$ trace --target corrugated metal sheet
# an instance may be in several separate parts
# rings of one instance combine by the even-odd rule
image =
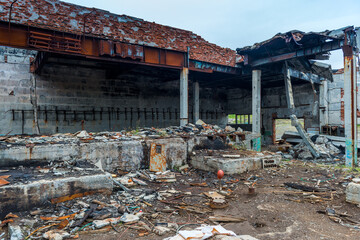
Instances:
[[[11,16],[11,22],[31,26],[82,35],[99,37],[128,43],[186,52],[189,45],[190,49],[190,58],[196,60],[230,66],[235,66],[237,56],[235,51],[228,48],[223,48],[208,42],[200,36],[188,31],[158,24],[137,18],[124,15],[117,15],[104,10],[88,8],[55,0],[19,0],[13,4]],[[10,12],[11,0],[0,0],[0,21],[9,22]],[[103,50],[108,52],[111,56],[113,50],[108,51],[104,43]],[[132,52],[129,56],[142,57],[140,52],[138,55]],[[122,49],[120,55],[125,54]],[[138,49],[130,49],[137,51]]]

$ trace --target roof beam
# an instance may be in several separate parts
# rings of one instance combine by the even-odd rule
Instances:
[[[246,65],[250,65],[254,67],[267,64],[272,63],[288,60],[296,58],[320,54],[339,49],[343,46],[344,41],[342,40],[335,40],[327,42],[326,42],[314,47],[304,48],[291,52],[265,58],[253,60],[252,61],[249,55],[245,55],[244,60],[244,64]]]
[[[290,68],[288,68],[290,72],[290,76],[296,78],[310,82],[317,83],[315,84],[320,84],[320,82],[327,79],[318,75],[310,73],[305,73],[289,67]]]

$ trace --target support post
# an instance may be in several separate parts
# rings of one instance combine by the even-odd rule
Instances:
[[[38,136],[40,134],[40,130],[38,122],[38,109],[37,98],[36,81],[36,76],[34,73],[30,73],[31,83],[32,85],[30,91],[31,91],[30,100],[31,103],[33,107],[34,122],[35,128],[35,132]]]
[[[286,94],[287,103],[288,107],[291,111],[292,115],[294,113],[295,109],[294,101],[293,96],[292,87],[290,71],[288,67],[287,62],[285,62],[284,75],[285,84]]]
[[[345,138],[346,152],[345,163],[347,167],[352,167],[352,168],[357,166],[357,151],[358,153],[357,144],[357,85],[356,62],[356,57],[354,56],[353,47],[349,45],[343,45],[344,61],[344,94],[345,132]]]
[[[283,72],[284,70],[284,76],[286,95],[288,107],[291,112],[290,117],[292,125],[296,128],[299,134],[302,138],[304,142],[309,149],[313,156],[316,158],[320,157],[320,155],[315,145],[311,140],[309,136],[299,122],[295,114],[295,108],[293,94],[291,81],[291,77],[287,62],[285,62]]]
[[[253,70],[252,73],[252,132],[256,134],[261,134],[261,74],[261,70]],[[261,151],[261,135],[253,140],[253,150],[257,151]]]
[[[320,86],[320,97],[319,101],[320,103],[319,108],[320,126],[320,132],[322,128],[322,127],[328,125],[328,82],[325,78],[325,80],[322,80]]]
[[[200,110],[199,106],[200,102],[199,97],[199,82],[195,81],[197,82],[194,82],[193,88],[194,92],[193,95],[194,93],[194,107],[193,105],[194,113],[194,123],[196,123],[199,119],[199,108]]]
[[[180,77],[180,126],[185,126],[187,123],[188,125],[188,75],[189,71],[187,67],[186,69],[185,67],[181,70]]]

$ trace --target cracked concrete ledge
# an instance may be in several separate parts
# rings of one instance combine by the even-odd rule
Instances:
[[[107,173],[99,174],[85,176],[47,179],[31,182],[26,184],[22,183],[4,186],[0,190],[0,218],[2,218],[8,213],[13,211],[14,212],[29,210],[35,207],[39,207],[51,204],[51,200],[76,194],[81,195],[87,195],[97,193],[108,194],[112,194],[113,184],[111,175]]]
[[[200,144],[208,138],[201,136],[196,136],[186,140],[179,137],[139,140],[104,142],[99,141],[87,143],[73,142],[50,144],[42,144],[26,145],[10,144],[0,146],[0,167],[4,167],[24,165],[45,164],[50,162],[76,160],[86,160],[104,170],[111,172],[116,169],[120,169],[126,171],[137,170],[149,163],[150,143],[164,144],[166,154],[167,168],[172,169],[186,164],[187,159],[189,154],[195,146]]]
[[[191,163],[193,167],[206,171],[216,171],[221,169],[228,174],[236,174],[243,173],[249,171],[260,169],[263,167],[263,160],[273,160],[275,164],[279,164],[281,160],[281,155],[266,155],[259,157],[249,157],[243,158],[225,159],[220,157],[216,157],[200,155],[191,156],[190,164]]]

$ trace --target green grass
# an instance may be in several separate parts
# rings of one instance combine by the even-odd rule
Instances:
[[[276,123],[275,121],[276,127],[276,139],[281,139],[281,138],[285,131],[297,131],[295,127],[291,125],[291,119],[276,119]],[[304,119],[299,119],[300,124],[304,127]]]
[[[231,124],[235,124],[236,122],[236,118],[235,120],[236,115],[234,114],[229,114],[228,117],[228,123]]]

